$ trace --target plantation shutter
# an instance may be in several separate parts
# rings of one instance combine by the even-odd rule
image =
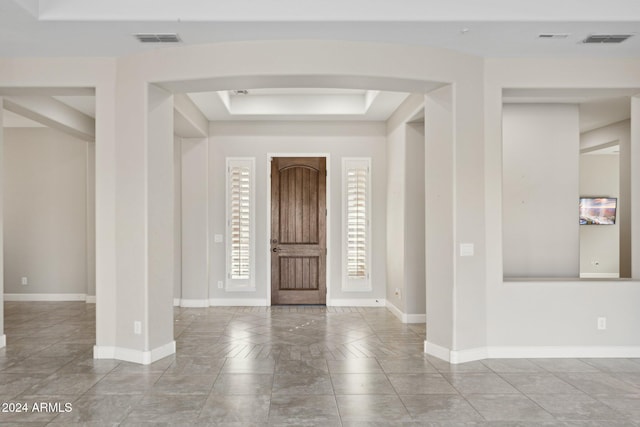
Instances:
[[[370,191],[368,160],[351,160],[346,162],[345,172],[346,188],[345,200],[346,206],[346,273],[347,279],[367,279],[369,272],[369,258],[368,254],[369,242],[369,197]]]
[[[253,180],[252,174],[253,166],[251,160],[228,160],[228,167],[228,268],[229,278],[233,280],[252,280],[252,244],[252,232],[253,188],[252,190]]]

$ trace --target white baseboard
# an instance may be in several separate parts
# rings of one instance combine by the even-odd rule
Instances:
[[[445,361],[446,362],[450,362],[451,350],[446,348],[425,340],[424,343],[424,352],[429,355],[436,357]]]
[[[407,314],[398,309],[394,304],[387,300],[386,303],[386,307],[403,323],[426,323],[426,314]]]
[[[142,351],[118,347],[106,346],[94,346],[94,359],[115,359],[144,365],[148,365],[156,361],[175,353],[176,351],[176,345],[175,341],[171,341],[171,342],[150,351]]]
[[[487,359],[488,357],[488,350],[486,347],[482,347],[460,350],[453,350],[425,341],[424,344],[424,352],[438,358],[453,364],[458,364]]]
[[[640,346],[493,346],[487,348],[488,358],[640,358]]]
[[[465,363],[470,362],[482,360],[489,358],[488,353],[488,349],[485,347],[480,347],[476,348],[460,350],[452,350],[450,353],[450,363],[453,364]]]
[[[386,308],[400,320],[402,321],[403,312],[394,305],[394,304],[387,300],[386,303]]]
[[[342,307],[385,307],[385,299],[378,298],[376,299],[332,299],[327,301],[327,306]]]
[[[269,306],[267,299],[248,299],[234,298],[230,299],[222,298],[213,298],[209,300],[209,306]]]
[[[182,307],[189,308],[204,308],[209,307],[209,300],[207,299],[180,299],[178,304]]]
[[[269,306],[267,299],[252,299],[230,298],[194,299],[186,299],[174,298],[173,305],[188,308],[200,308],[220,306]],[[327,301],[327,306],[346,307],[385,307],[386,299],[376,298],[378,299],[332,299]],[[427,320],[425,315],[408,315],[407,319],[414,320],[404,323],[423,323]]]
[[[424,352],[443,360],[455,364],[487,359],[522,358],[528,358],[532,359],[539,358],[640,358],[640,346],[493,346],[453,351],[444,347],[425,341],[424,346]]]
[[[417,324],[422,323],[426,323],[426,314],[405,314],[406,318],[406,322],[402,323]]]
[[[89,304],[95,304],[97,300],[95,295],[86,295],[85,302]]]
[[[58,302],[65,301],[87,301],[88,296],[86,294],[64,293],[45,294],[43,293],[4,293],[4,301],[54,301]]]
[[[6,347],[6,335],[4,334],[0,336],[0,348],[2,348]]]
[[[448,362],[450,361],[450,351],[449,349],[430,342],[426,340],[424,342],[424,353],[428,354],[445,361]]]
[[[596,279],[600,278],[604,279],[613,278],[619,278],[619,273],[580,273],[579,277],[582,278],[596,278]]]

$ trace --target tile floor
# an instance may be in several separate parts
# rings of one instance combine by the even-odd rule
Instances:
[[[5,328],[9,345],[0,351],[0,402],[4,402],[0,416],[0,425],[35,426],[175,426],[439,426],[640,426],[640,359],[570,359],[490,360],[453,366],[422,354],[424,325],[403,325],[385,309],[304,307],[175,309],[175,334],[179,353],[148,366],[108,360],[92,360],[95,324],[95,306],[82,303],[9,303],[5,303]],[[38,412],[33,407],[43,402],[55,405]],[[28,412],[16,412],[18,403],[27,405]],[[71,411],[64,412],[69,402]]]

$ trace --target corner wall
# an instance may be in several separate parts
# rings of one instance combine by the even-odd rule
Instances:
[[[632,257],[631,250],[632,244],[631,240],[632,233],[631,220],[632,216],[631,207],[631,185],[632,181],[631,174],[631,120],[626,120],[581,134],[581,149],[589,148],[618,140],[620,151],[618,155],[619,171],[619,195],[617,215],[617,222],[619,226],[619,274],[621,278],[632,278]]]
[[[425,141],[423,117],[424,95],[413,94],[409,96],[387,121],[387,230],[386,243],[387,283],[386,296],[387,306],[404,323],[421,323],[425,321],[426,290],[424,261],[425,257],[425,170],[424,163]],[[417,116],[421,119],[420,123],[408,123]]]

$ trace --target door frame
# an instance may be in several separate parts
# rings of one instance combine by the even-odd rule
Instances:
[[[327,249],[326,260],[326,287],[327,291],[326,298],[326,306],[330,306],[331,282],[331,244],[331,200],[330,196],[331,192],[330,177],[331,177],[330,160],[330,153],[316,153],[284,152],[267,152],[266,163],[266,214],[266,247],[265,258],[266,260],[267,306],[271,306],[271,299],[272,295],[271,288],[271,242],[271,163],[271,159],[275,157],[322,157],[326,159],[326,169],[327,173],[326,180],[326,208],[327,212],[326,221],[326,245]]]

